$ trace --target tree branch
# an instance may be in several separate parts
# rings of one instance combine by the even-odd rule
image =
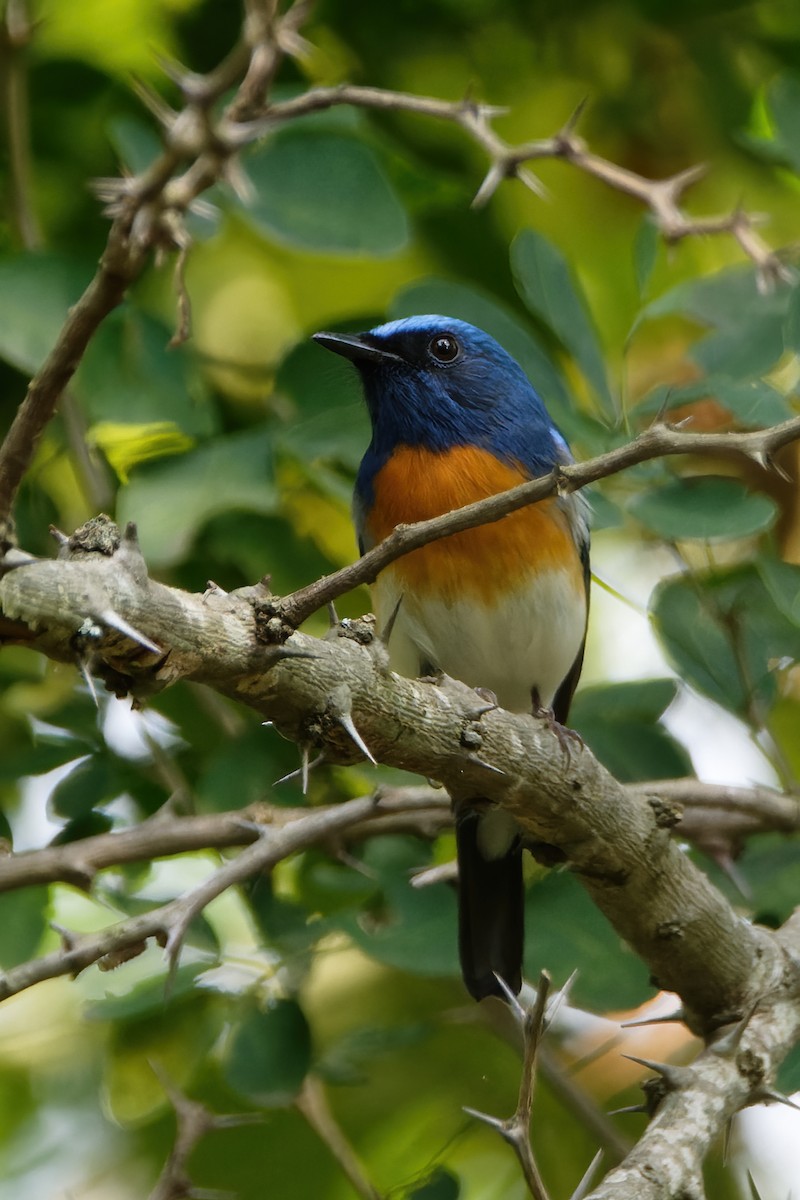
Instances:
[[[345,84],[334,87],[316,88],[290,100],[269,105],[263,112],[266,127],[340,105],[383,111],[404,112],[455,123],[483,149],[491,164],[473,202],[476,207],[486,204],[504,179],[517,178],[538,195],[543,190],[537,179],[523,169],[523,163],[548,159],[562,160],[611,187],[638,200],[648,208],[658,229],[670,244],[691,236],[726,235],[733,237],[756,266],[764,288],[774,281],[793,278],[788,266],[755,231],[755,218],[738,208],[729,213],[710,217],[689,217],[679,204],[685,191],[704,174],[704,167],[695,166],[662,180],[652,180],[591,152],[574,130],[584,107],[582,103],[563,128],[551,137],[513,146],[502,139],[491,126],[491,119],[505,111],[467,99],[454,103],[429,97]]]
[[[232,159],[254,134],[243,135],[241,123],[260,104],[309,6],[301,0],[281,18],[275,16],[273,4],[254,6],[246,22],[245,51],[240,46],[214,71],[204,77],[180,71],[179,75],[187,107],[176,114],[160,101],[153,106],[164,123],[165,150],[140,175],[101,182],[98,190],[114,220],[96,274],[67,317],[54,346],[33,379],[0,449],[0,531],[7,526],[16,493],[63,391],[76,370],[90,340],[104,318],[120,304],[129,286],[137,279],[155,249],[181,249],[188,241],[182,221],[199,193],[230,173]],[[240,85],[216,123],[210,119],[210,108],[240,78]]]
[[[323,752],[330,761],[351,762],[361,755],[342,720],[346,713],[379,761],[440,780],[455,799],[481,795],[506,807],[532,839],[558,847],[572,870],[620,934],[648,964],[660,986],[681,994],[692,1026],[703,1032],[729,1020],[774,981],[778,951],[772,935],[744,923],[668,836],[676,818],[674,808],[633,795],[611,778],[586,748],[567,757],[547,723],[499,710],[486,713],[470,688],[449,679],[437,684],[400,678],[388,670],[385,651],[367,622],[346,622],[321,641],[295,632],[285,644],[270,644],[274,617],[265,618],[260,589],[195,596],[150,581],[131,535],[115,543],[103,521],[76,534],[63,559],[14,568],[0,582],[0,604],[6,615],[36,628],[35,647],[54,657],[69,660],[76,654],[76,632],[91,640],[92,666],[118,690],[142,695],[188,677],[257,709],[292,739]],[[213,883],[172,916],[167,934],[175,946],[192,915],[217,892]],[[241,880],[264,851],[260,840],[221,870],[226,887]],[[140,937],[164,931],[163,919],[146,917]],[[468,729],[470,747],[478,736],[480,754],[461,742]],[[272,835],[293,837],[290,825]]]
[[[259,802],[238,810],[194,816],[177,816],[159,813],[136,827],[0,857],[0,893],[59,881],[89,891],[98,873],[112,867],[200,851],[229,849],[251,844],[260,836],[259,826],[278,827],[308,815],[308,808],[291,808]],[[693,779],[677,779],[627,785],[625,790],[638,800],[671,807],[679,837],[710,851],[717,848],[735,849],[744,838],[760,832],[800,832],[800,799],[762,786],[742,788],[706,783]],[[385,833],[411,833],[430,839],[452,826],[451,800],[442,790],[423,785],[378,789],[373,798],[380,806],[367,820],[346,830],[347,843]]]

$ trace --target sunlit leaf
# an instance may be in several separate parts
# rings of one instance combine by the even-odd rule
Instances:
[[[87,433],[87,442],[100,448],[122,482],[127,484],[131,469],[142,463],[184,453],[194,445],[194,440],[181,432],[174,422],[166,421],[143,424],[123,424],[105,421],[93,426]]]
[[[216,429],[216,418],[197,368],[184,347],[169,348],[172,330],[129,303],[108,316],[91,341],[74,379],[73,386],[90,423],[140,426],[164,423],[177,427],[187,436],[206,437]]]
[[[144,553],[151,564],[163,566],[175,562],[185,554],[198,530],[213,516],[228,509],[271,513],[278,503],[271,470],[270,435],[266,430],[248,431],[216,439],[183,456],[137,469],[128,485],[120,491],[117,516],[121,525],[131,519],[137,523]]]

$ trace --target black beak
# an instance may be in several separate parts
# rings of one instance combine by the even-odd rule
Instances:
[[[318,332],[313,335],[313,340],[322,346],[352,361],[357,364],[369,362],[402,361],[398,355],[384,348],[378,346],[366,340],[369,335],[363,334],[341,334],[326,332]]]

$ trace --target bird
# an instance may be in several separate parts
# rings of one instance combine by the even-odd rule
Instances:
[[[494,522],[441,538],[394,561],[380,572],[372,593],[379,630],[391,626],[388,645],[391,668],[408,677],[447,675],[489,693],[508,711],[548,714],[558,732],[565,725],[583,662],[589,603],[589,530],[586,503],[578,493],[545,498]],[[399,525],[428,519],[505,490],[573,461],[568,445],[521,366],[490,334],[459,319],[429,313],[395,320],[362,333],[314,333],[316,343],[350,360],[358,370],[373,432],[357,474],[352,510],[361,554],[382,541]],[[476,1000],[520,992],[524,943],[522,837],[518,826],[504,810],[478,798],[455,809],[460,961],[465,986]]]

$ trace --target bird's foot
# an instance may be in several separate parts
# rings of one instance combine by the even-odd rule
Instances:
[[[542,704],[537,688],[533,688],[531,693],[532,703],[532,715],[536,718],[545,721],[549,729],[555,735],[568,762],[571,760],[573,748],[585,749],[585,743],[580,734],[575,730],[560,723],[556,718],[552,707],[547,707]]]

